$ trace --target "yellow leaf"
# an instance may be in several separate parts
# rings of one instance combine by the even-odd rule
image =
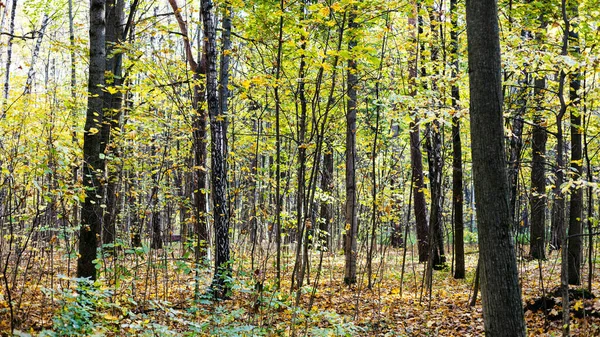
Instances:
[[[109,313],[108,312],[105,316],[104,314],[104,318],[107,320],[112,320],[110,321],[118,320],[118,317],[114,316]]]
[[[319,14],[325,17],[329,15],[330,11],[329,7],[324,7],[319,10]]]
[[[578,310],[582,309],[583,307],[583,302],[582,300],[578,300],[575,304],[573,308],[577,311]]]
[[[116,94],[118,91],[118,89],[114,87],[110,86],[109,86],[105,88],[107,89],[106,90],[112,95]]]

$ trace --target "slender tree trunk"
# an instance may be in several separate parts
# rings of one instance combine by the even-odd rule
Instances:
[[[211,172],[214,228],[215,228],[215,272],[211,287],[216,298],[228,298],[231,285],[229,279],[232,274],[232,268],[230,263],[229,230],[229,211],[227,193],[227,116],[222,112],[227,111],[226,98],[224,103],[219,101],[217,79],[217,57],[216,28],[214,3],[210,0],[201,0],[204,35],[206,41],[206,86],[208,110],[210,120],[211,140]],[[228,15],[223,18],[223,48],[230,46],[226,32],[231,28],[230,23],[231,17]],[[228,78],[229,68],[222,70],[221,74]],[[229,49],[224,49],[223,56],[228,57]],[[221,85],[228,80],[221,76],[220,81]],[[228,60],[224,60],[221,65],[228,65]]]
[[[410,123],[410,128],[411,166],[413,181],[413,189],[414,209],[416,224],[417,239],[418,245],[419,262],[426,262],[429,255],[428,246],[429,248],[427,216],[426,202],[424,192],[424,183],[423,174],[422,155],[420,145],[420,138],[419,121],[418,120]]]
[[[510,191],[506,171],[506,163],[504,147],[504,134],[502,108],[501,67],[497,4],[495,0],[467,0],[466,6],[470,94],[472,154],[475,191],[477,206],[478,233],[480,253],[482,298],[485,334],[489,337],[502,336],[525,336],[525,326],[513,239],[511,233]]]
[[[117,89],[116,92],[105,91],[103,97],[104,100],[105,122],[102,129],[101,152],[105,154],[105,158],[110,158],[118,155],[118,151],[115,144],[112,144],[111,132],[119,127],[119,121],[122,110],[123,95],[120,88],[123,84],[122,65],[123,54],[115,50],[122,41],[124,28],[124,0],[107,0],[105,17],[106,19],[106,49],[107,53],[106,64],[106,70],[109,75],[106,81],[106,85]],[[108,162],[105,169],[107,175],[106,179],[107,183],[105,188],[106,206],[103,218],[102,241],[104,244],[114,242],[116,235],[116,220],[118,204],[117,201],[118,181],[119,179],[117,169]]]
[[[357,96],[358,77],[356,73],[357,69],[356,61],[352,56],[348,61],[347,84],[346,138],[346,192],[345,225],[346,233],[344,239],[345,267],[344,282],[349,285],[356,283],[357,241],[358,226],[357,215],[356,178],[355,166],[357,153],[356,150],[356,130]],[[350,11],[348,18],[348,25],[350,37],[347,49],[351,55],[357,44],[356,38],[358,25],[355,21],[356,15],[354,6]]]
[[[329,250],[331,247],[331,234],[333,218],[333,204],[329,201],[321,201],[321,206],[320,215],[321,219],[320,228],[321,232],[319,236],[320,244],[323,250]],[[331,196],[333,192],[333,180],[334,166],[333,147],[331,141],[327,141],[327,147],[323,156],[323,165],[321,185],[321,189],[326,195]]]
[[[455,279],[463,279],[465,275],[464,240],[463,185],[462,162],[462,147],[460,131],[460,125],[459,104],[460,96],[458,83],[454,82],[451,89],[452,103],[454,114],[452,117],[452,149],[453,153],[452,172],[452,194],[454,241],[454,257],[455,261],[454,276]],[[458,52],[458,14],[456,10],[457,0],[450,0],[451,29],[450,34],[450,51],[452,60],[451,67],[452,67],[451,78],[458,80],[459,57]]]
[[[203,107],[206,100],[206,89],[204,85],[199,84],[201,75],[206,73],[206,52],[208,40],[204,40],[203,48],[204,52],[198,52],[198,62],[194,57],[189,37],[187,24],[183,18],[175,0],[169,0],[169,3],[173,10],[180,29],[185,47],[186,58],[189,65],[194,74],[193,77],[194,81],[193,90],[192,106],[195,112],[192,123],[193,127],[194,168],[194,186],[193,190],[194,202],[194,231],[196,235],[195,254],[195,260],[197,264],[202,257],[206,255],[206,249],[208,241],[207,214],[207,202],[208,186],[206,185],[207,179],[207,120],[208,118],[206,108]],[[200,15],[202,20],[202,12]]]
[[[308,229],[305,225],[305,221],[308,221],[304,213],[309,209],[305,209],[306,197],[306,147],[305,140],[307,129],[307,103],[305,86],[306,66],[305,54],[307,43],[303,34],[301,40],[301,51],[298,75],[298,85],[296,95],[296,111],[298,143],[297,176],[296,213],[296,238],[297,246],[296,258],[292,280],[292,288],[298,288],[302,287],[307,262],[307,247],[308,243],[304,236],[308,237]],[[304,20],[305,6],[304,2],[301,2],[301,20]]]
[[[547,135],[544,121],[540,111],[541,107],[537,107],[534,119],[534,125],[532,133],[532,157],[531,180],[531,216],[530,239],[530,253],[532,258],[537,259],[545,259],[546,203],[547,203],[545,170],[546,160],[546,147]],[[545,78],[534,80],[536,102],[542,102],[545,88]]]
[[[68,3],[69,18],[70,64],[70,91],[71,95],[70,110],[70,116],[72,120],[71,140],[75,148],[79,146],[76,128],[77,130],[77,101],[76,88],[77,84],[76,77],[76,65],[75,42],[73,4],[73,0],[69,0]],[[77,224],[79,223],[79,204],[74,202],[72,212],[72,223]],[[76,186],[78,182],[78,165],[73,165],[71,172],[72,172],[72,180],[73,186]]]
[[[88,92],[89,90],[88,105],[84,130],[83,159],[83,183],[86,194],[82,207],[82,223],[80,231],[79,256],[77,263],[77,277],[88,277],[95,280],[96,276],[96,269],[93,261],[96,259],[97,237],[100,233],[102,218],[101,201],[99,197],[101,192],[100,183],[104,168],[104,161],[100,156],[100,144],[103,119],[103,91],[106,55],[105,48],[105,0],[90,0],[90,46]]]
[[[570,191],[570,202],[568,240],[568,268],[569,284],[577,285],[581,285],[581,274],[580,270],[582,262],[583,248],[583,229],[582,225],[583,213],[583,187],[576,183]],[[571,103],[570,121],[571,123],[571,154],[570,169],[572,181],[580,181],[583,171],[582,167],[583,161],[582,133],[583,135],[582,112],[578,110],[580,98],[579,94],[581,73],[577,71],[571,75],[569,96]],[[579,35],[576,21],[578,15],[577,2],[570,2],[568,6],[568,10],[571,15],[571,29],[567,30],[570,47],[568,52],[576,55],[580,53],[579,41]]]
[[[411,121],[409,126],[410,134],[410,156],[411,164],[412,190],[414,200],[413,204],[415,216],[419,262],[427,262],[429,254],[428,247],[429,247],[428,236],[427,211],[424,190],[423,167],[422,160],[419,119],[417,113],[414,113],[414,121]],[[418,29],[416,20],[417,14],[417,5],[414,3],[412,14],[408,21],[411,31],[411,39],[412,43],[411,60],[409,61],[408,70],[410,89],[409,94],[414,98],[417,93],[417,85],[416,85],[418,61],[418,46],[417,33]]]
[[[13,41],[16,11],[18,0],[13,0],[12,2],[10,18],[9,25],[9,35],[7,46],[7,57],[5,67],[5,78],[3,92],[2,102],[0,112],[0,119],[5,117],[8,101],[9,96],[10,80],[10,70],[12,62],[12,55]]]
[[[283,15],[281,15],[279,21],[278,34],[278,44],[276,64],[276,73],[275,77],[276,83],[274,90],[275,106],[275,111],[276,149],[275,178],[276,182],[275,201],[275,213],[276,231],[275,235],[276,245],[276,279],[277,288],[279,289],[281,285],[281,236],[282,232],[281,217],[282,200],[281,195],[281,134],[280,125],[281,103],[279,92],[279,82],[281,74],[281,68],[283,44]],[[284,0],[280,0],[280,4],[279,8],[283,14],[284,8]]]
[[[24,92],[25,95],[31,93],[31,87],[33,84],[35,73],[35,69],[34,67],[36,63],[39,53],[45,32],[46,28],[50,21],[48,14],[44,13],[34,49],[26,82]]]

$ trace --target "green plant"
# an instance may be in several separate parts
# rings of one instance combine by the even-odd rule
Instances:
[[[67,288],[57,292],[53,290],[46,290],[46,292],[53,292],[61,307],[53,318],[53,322],[52,331],[43,331],[42,336],[102,336],[106,330],[106,326],[103,322],[104,318],[99,314],[101,310],[110,306],[109,299],[112,294],[109,290],[100,287],[92,281],[86,278],[75,278],[70,280],[76,284],[76,289],[71,289]]]

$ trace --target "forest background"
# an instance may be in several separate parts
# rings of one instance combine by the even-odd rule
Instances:
[[[515,287],[529,335],[592,335],[599,332],[600,301],[593,298],[599,281],[594,269],[597,261],[599,140],[597,75],[600,7],[598,1],[499,1],[491,18],[498,18],[504,136],[501,140],[506,185],[496,203],[508,205],[498,247],[482,246],[476,199],[472,145],[500,140],[485,134],[474,141],[469,105],[474,99],[467,54],[477,53],[467,42],[467,8],[477,7],[457,0],[407,1],[340,0],[296,1],[0,0],[0,72],[3,83],[0,117],[0,328],[5,334],[30,335],[462,335],[494,334],[489,320],[482,320],[495,301],[479,302],[479,252],[507,253],[507,265],[514,265]],[[482,277],[482,293],[493,288],[493,280]]]

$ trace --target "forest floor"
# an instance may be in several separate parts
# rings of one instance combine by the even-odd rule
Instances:
[[[434,273],[431,295],[422,288],[424,264],[418,263],[409,247],[403,283],[401,281],[403,250],[386,249],[384,257],[375,259],[373,285],[370,290],[364,264],[360,262],[358,283],[350,288],[343,283],[344,258],[341,254],[323,253],[320,277],[315,278],[320,258],[319,252],[312,252],[309,281],[300,291],[289,292],[293,259],[286,255],[283,260],[283,272],[280,291],[276,290],[273,255],[269,256],[268,264],[259,258],[253,267],[249,259],[236,258],[234,266],[233,291],[229,300],[218,302],[203,294],[211,283],[212,267],[204,267],[195,271],[188,255],[182,259],[179,249],[150,252],[131,251],[102,259],[101,276],[95,287],[80,284],[86,291],[76,291],[77,282],[63,275],[73,275],[74,259],[63,254],[32,251],[22,256],[21,267],[13,280],[9,298],[4,277],[0,293],[0,331],[7,336],[10,331],[10,301],[12,305],[14,327],[20,335],[197,336],[483,336],[483,319],[480,299],[474,307],[468,305],[473,286],[477,256],[473,245],[466,255],[467,277],[463,281],[452,278],[451,267]],[[528,334],[532,336],[561,336],[562,314],[559,298],[552,298],[551,292],[559,286],[560,261],[555,252],[541,263],[520,258],[519,265]],[[600,336],[600,299],[574,297],[571,303],[571,331],[573,336]],[[594,277],[591,292],[599,294],[600,277]],[[544,293],[549,298],[544,312],[540,299]],[[583,276],[587,281],[587,272],[584,268]]]

